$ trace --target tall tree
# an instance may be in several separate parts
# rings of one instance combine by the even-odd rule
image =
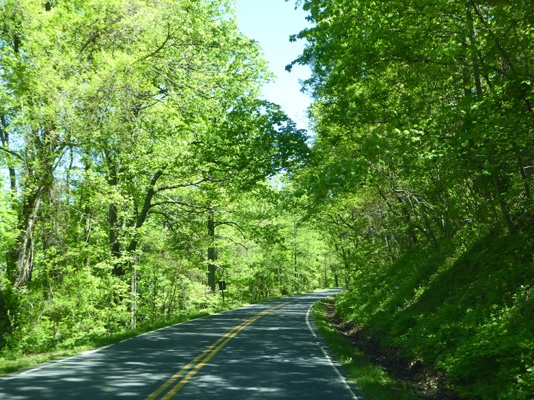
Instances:
[[[305,83],[316,99],[310,113],[318,136],[313,151],[316,164],[310,164],[305,186],[320,200],[356,193],[362,188],[375,187],[386,208],[395,216],[389,229],[392,234],[400,223],[405,233],[395,241],[410,246],[422,238],[426,242],[435,243],[439,234],[449,239],[474,222],[483,226],[497,216],[510,232],[514,232],[531,200],[531,182],[523,167],[532,161],[530,117],[532,92],[530,66],[533,55],[529,31],[532,21],[532,5],[521,1],[513,4],[470,1],[456,1],[437,4],[420,0],[386,2],[307,0],[298,2],[309,12],[309,19],[316,24],[293,37],[308,40],[308,46],[295,62],[310,65],[314,75]]]
[[[231,0],[132,1],[128,0],[59,2],[55,1],[8,0],[1,2],[2,23],[0,27],[0,114],[1,164],[8,178],[1,215],[17,215],[16,230],[9,230],[9,240],[1,239],[8,256],[1,261],[2,297],[0,304],[11,304],[1,309],[4,328],[12,322],[18,337],[29,336],[32,328],[50,330],[45,321],[79,327],[84,316],[98,322],[94,329],[115,329],[126,324],[135,325],[135,317],[149,308],[142,300],[156,306],[161,290],[156,277],[167,283],[163,291],[177,292],[177,271],[166,271],[176,260],[189,268],[181,272],[193,281],[209,234],[199,220],[225,207],[225,193],[248,190],[268,176],[297,164],[308,151],[303,134],[276,105],[257,99],[261,83],[270,77],[257,45],[239,32]],[[165,261],[161,275],[149,262],[157,231],[176,248]],[[85,307],[71,313],[67,312],[84,298]],[[167,314],[176,302],[170,298],[165,301]],[[24,304],[42,304],[34,310]],[[51,336],[35,334],[36,339]],[[42,321],[30,328],[31,321]],[[214,228],[222,222],[214,220]]]

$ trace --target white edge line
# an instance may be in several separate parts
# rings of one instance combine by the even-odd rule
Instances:
[[[312,304],[308,309],[306,315],[306,323],[313,336],[317,339],[317,343],[321,349],[325,357],[333,368],[342,382],[345,386],[350,392],[355,400],[365,400],[365,398],[357,396],[349,385],[346,378],[342,375],[337,366],[333,362],[331,357],[325,349],[311,325],[310,320],[310,313],[312,308],[314,304]]]
[[[40,370],[53,364],[60,364],[90,354],[95,353],[108,347],[113,346],[110,344],[98,348],[89,350],[82,352],[69,356],[48,361],[44,362],[32,367],[18,371],[13,372],[0,377],[0,381],[3,380],[9,380],[14,379],[20,376]]]

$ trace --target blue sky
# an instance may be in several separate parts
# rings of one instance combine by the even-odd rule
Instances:
[[[240,0],[236,0],[239,25],[242,32],[248,37],[257,41],[263,49],[264,57],[268,62],[270,69],[277,76],[274,82],[267,84],[263,89],[263,94],[266,99],[282,106],[285,111],[297,124],[299,128],[307,128],[306,110],[312,100],[300,91],[301,87],[299,80],[308,78],[310,74],[309,67],[295,66],[291,73],[285,71],[285,66],[299,56],[304,48],[304,41],[299,40],[295,43],[289,43],[289,36],[297,33],[310,24],[305,19],[306,13],[300,8],[295,11],[295,0]]]

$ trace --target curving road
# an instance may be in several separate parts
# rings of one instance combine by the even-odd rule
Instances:
[[[20,400],[33,399],[137,399],[142,400],[193,399],[212,400],[216,399],[247,400],[255,399],[364,400],[363,396],[353,384],[346,381],[340,366],[330,357],[311,320],[310,308],[319,299],[335,294],[338,290],[328,290],[245,307],[161,329],[106,347],[72,357],[43,364],[30,369],[0,378],[0,399]]]

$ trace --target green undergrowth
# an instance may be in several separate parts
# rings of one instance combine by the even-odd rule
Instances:
[[[323,338],[338,361],[343,367],[350,377],[364,393],[369,400],[413,400],[418,398],[407,386],[396,380],[392,377],[381,367],[371,362],[359,349],[354,347],[349,338],[341,335],[334,326],[329,323],[325,310],[327,299],[323,299],[316,303],[312,309],[314,322]]]
[[[0,353],[0,376],[23,369],[28,368],[43,362],[50,361],[108,345],[151,331],[184,322],[194,319],[204,317],[219,312],[237,308],[244,304],[228,304],[224,307],[221,306],[212,308],[180,312],[168,319],[163,319],[153,322],[148,322],[140,324],[134,329],[130,329],[119,332],[108,334],[100,334],[88,335],[81,337],[76,340],[69,340],[59,343],[43,352],[27,353],[22,354],[6,349]]]
[[[413,249],[390,266],[375,270],[360,270],[354,280],[356,286],[336,297],[336,307],[341,317],[361,325],[388,347],[400,348],[407,356],[422,360],[445,372],[462,397],[468,399],[503,399],[524,400],[534,398],[534,269],[533,254],[534,236],[531,230],[509,235],[492,233],[461,250],[445,247],[438,251],[434,249]]]
[[[161,319],[154,321],[149,321],[141,323],[134,329],[124,329],[118,332],[108,333],[90,333],[69,338],[51,345],[34,352],[23,352],[15,350],[12,348],[4,348],[0,353],[0,376],[36,365],[45,362],[73,355],[108,345],[151,331],[184,322],[194,319],[204,317],[215,313],[235,309],[247,305],[252,303],[247,302],[238,301],[230,297],[224,306],[223,306],[218,294],[216,294],[217,298],[211,307],[186,311],[180,311],[170,318]],[[252,304],[274,300],[286,297],[281,295],[273,295],[254,302]]]

